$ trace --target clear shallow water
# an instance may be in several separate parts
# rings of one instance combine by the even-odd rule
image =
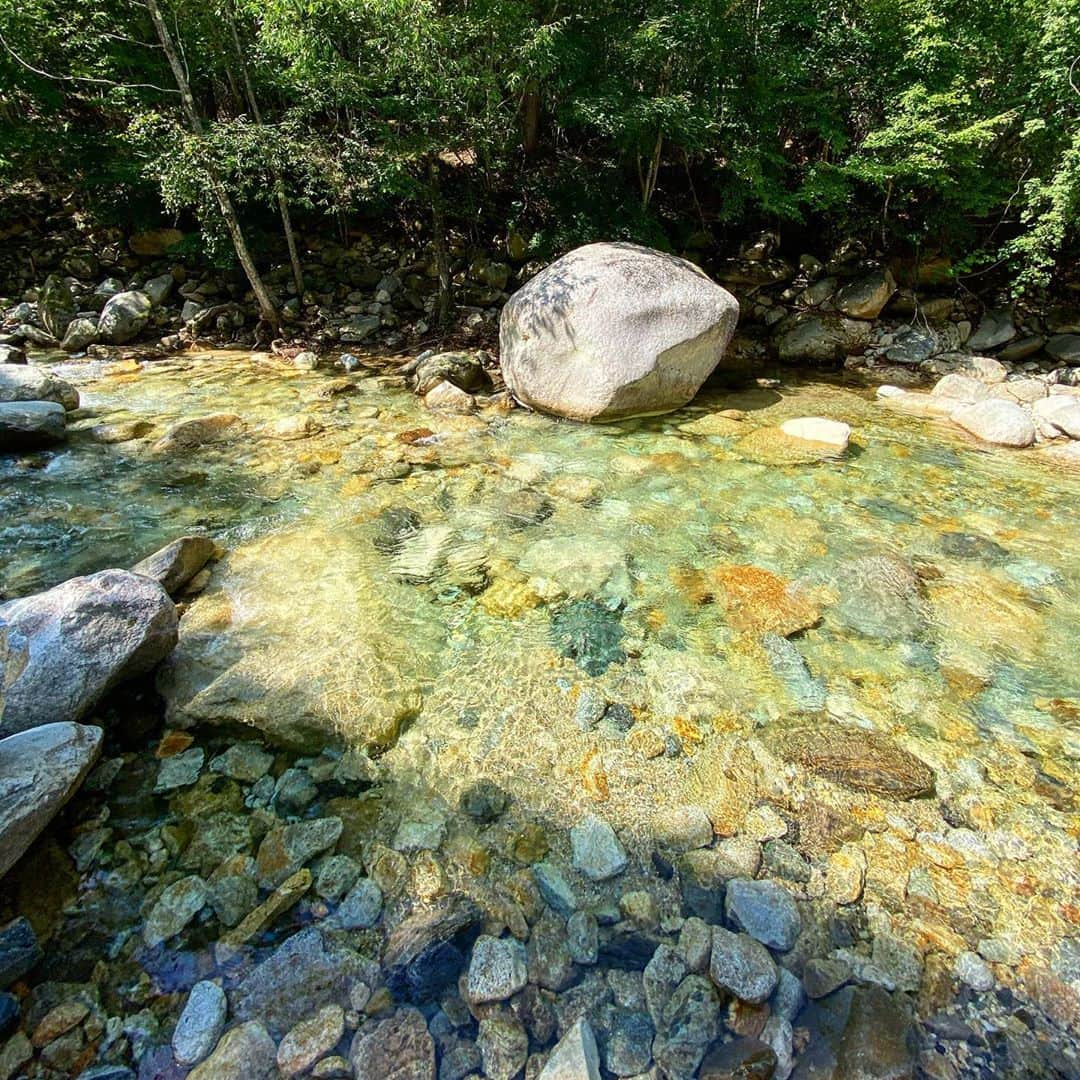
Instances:
[[[497,779],[529,817],[563,828],[594,808],[645,849],[660,810],[687,802],[705,805],[721,835],[752,835],[756,806],[783,807],[797,848],[815,864],[804,895],[827,893],[829,860],[844,843],[859,846],[867,862],[865,903],[876,923],[932,952],[1001,942],[1001,956],[1035,958],[1062,978],[1075,977],[1062,944],[1075,933],[1077,760],[1080,756],[1080,563],[1077,478],[1028,454],[983,450],[946,426],[888,413],[866,392],[811,381],[738,394],[706,393],[681,414],[594,428],[516,412],[445,418],[428,413],[406,390],[371,377],[341,380],[217,353],[113,375],[71,364],[87,412],[64,452],[0,463],[0,589],[15,596],[103,566],[127,565],[183,532],[208,531],[229,551],[182,620],[181,645],[159,679],[172,724],[246,725],[297,751],[361,746],[378,758],[388,808],[418,815],[420,799],[452,806],[476,777]],[[934,769],[935,797],[904,801],[820,775],[777,747],[792,728],[828,736],[838,726],[873,731]],[[841,460],[807,460],[768,429],[804,414],[846,419],[856,435]],[[245,433],[184,453],[154,451],[153,442],[173,420],[225,411],[242,417]],[[91,428],[138,420],[153,425],[142,440],[101,444]],[[297,440],[270,437],[271,425],[301,411],[322,429]]]

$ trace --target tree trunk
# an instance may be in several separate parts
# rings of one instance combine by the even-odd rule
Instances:
[[[282,176],[277,168],[272,168],[275,195],[281,218],[289,256],[293,279],[298,295],[302,300],[304,289],[304,284],[301,264],[291,220],[291,215]],[[262,119],[232,12],[230,10],[228,18],[231,33],[242,75],[247,101],[254,120],[261,128]]]
[[[540,102],[539,85],[535,79],[529,79],[526,84],[522,100],[523,123],[522,140],[522,146],[524,154],[527,158],[535,156],[539,148],[540,118]]]
[[[445,213],[439,176],[438,160],[432,156],[428,162],[429,190],[438,276],[438,292],[436,314],[438,326],[444,331],[448,328],[453,304],[452,283],[446,229]]]
[[[280,321],[275,303],[261,278],[252,258],[227,189],[214,167],[208,165],[208,177],[238,258],[255,295],[263,320],[276,328]],[[180,93],[183,111],[189,126],[195,135],[203,135],[203,125],[195,104],[183,65],[164,20],[157,0],[146,0],[146,5]]]

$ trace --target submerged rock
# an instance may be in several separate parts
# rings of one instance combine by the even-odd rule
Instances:
[[[227,1015],[227,1000],[224,991],[215,982],[203,981],[193,986],[172,1038],[172,1049],[177,1062],[189,1067],[197,1064],[207,1057],[218,1043]]]
[[[349,1054],[355,1076],[383,1080],[436,1080],[435,1045],[421,1013],[414,1008],[404,1008],[393,1016],[371,1027],[365,1027],[358,1032]]]
[[[208,416],[182,420],[170,426],[159,440],[152,445],[155,451],[161,453],[180,453],[194,450],[207,443],[212,443],[239,433],[244,426],[240,417],[230,413],[216,413]]]
[[[42,960],[44,955],[30,922],[24,917],[19,916],[0,928],[0,991],[5,989],[32,969]]]
[[[0,721],[0,736],[46,724],[59,716],[77,720],[93,707],[109,690],[125,680],[148,672],[172,650],[177,640],[177,612],[162,586],[140,575],[120,570],[106,570],[72,579],[47,591],[0,605],[0,621],[9,623],[12,645],[25,651],[25,663],[6,691],[6,708]]]
[[[515,397],[529,407],[579,420],[607,420],[672,411],[686,405],[723,357],[738,318],[738,302],[693,264],[671,255],[627,243],[598,243],[579,248],[557,260],[517,291],[503,309],[500,321],[501,372]]]
[[[551,622],[551,636],[553,645],[561,655],[573,660],[589,675],[596,676],[603,674],[611,664],[624,662],[626,655],[621,645],[624,635],[620,622],[620,614],[605,607],[593,600],[584,599],[570,602],[553,614]]]
[[[100,755],[102,732],[100,728],[67,722],[44,724],[0,740],[0,878],[14,865],[40,833],[77,790]]]
[[[599,1054],[594,1033],[587,1019],[579,1018],[561,1039],[552,1052],[537,1080],[600,1080]]]
[[[926,629],[928,608],[923,598],[920,581],[910,566],[900,558],[888,553],[863,556],[843,562],[830,569],[827,580],[837,594],[837,601],[828,608],[828,621],[866,637],[886,641],[909,640],[918,636]]]
[[[221,1039],[209,1057],[188,1074],[188,1080],[268,1080],[276,1071],[276,1048],[273,1040],[260,1023],[248,1022],[231,1029]]]
[[[26,402],[0,403],[0,451],[15,451],[45,448],[65,440],[67,436],[65,409],[55,402],[34,401]]]
[[[132,567],[132,572],[157,580],[170,595],[177,593],[204,567],[214,554],[216,546],[210,538],[197,535],[181,537],[143,559]]]
[[[933,793],[935,775],[927,765],[880,734],[858,728],[845,728],[833,723],[822,723],[813,726],[774,730],[773,742],[781,757],[803,766],[813,772],[850,788],[899,799],[910,799]]]

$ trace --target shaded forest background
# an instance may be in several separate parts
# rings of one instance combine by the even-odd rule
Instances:
[[[283,254],[292,227],[341,239],[363,222],[518,246],[516,257],[546,257],[592,239],[628,238],[676,250],[705,233],[710,243],[734,244],[761,227],[812,250],[851,236],[877,249],[947,254],[961,278],[992,276],[1014,292],[1032,291],[1074,268],[1080,199],[1080,2],[1073,0],[684,0],[676,5],[634,0],[213,0],[0,0],[0,182],[9,197],[28,185],[45,185],[104,220],[135,227],[178,221],[198,226],[211,256],[227,264],[245,242],[254,263]]]

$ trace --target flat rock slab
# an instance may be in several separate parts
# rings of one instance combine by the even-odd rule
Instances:
[[[9,870],[76,791],[100,754],[103,735],[101,728],[58,721],[0,739],[0,877]]]

